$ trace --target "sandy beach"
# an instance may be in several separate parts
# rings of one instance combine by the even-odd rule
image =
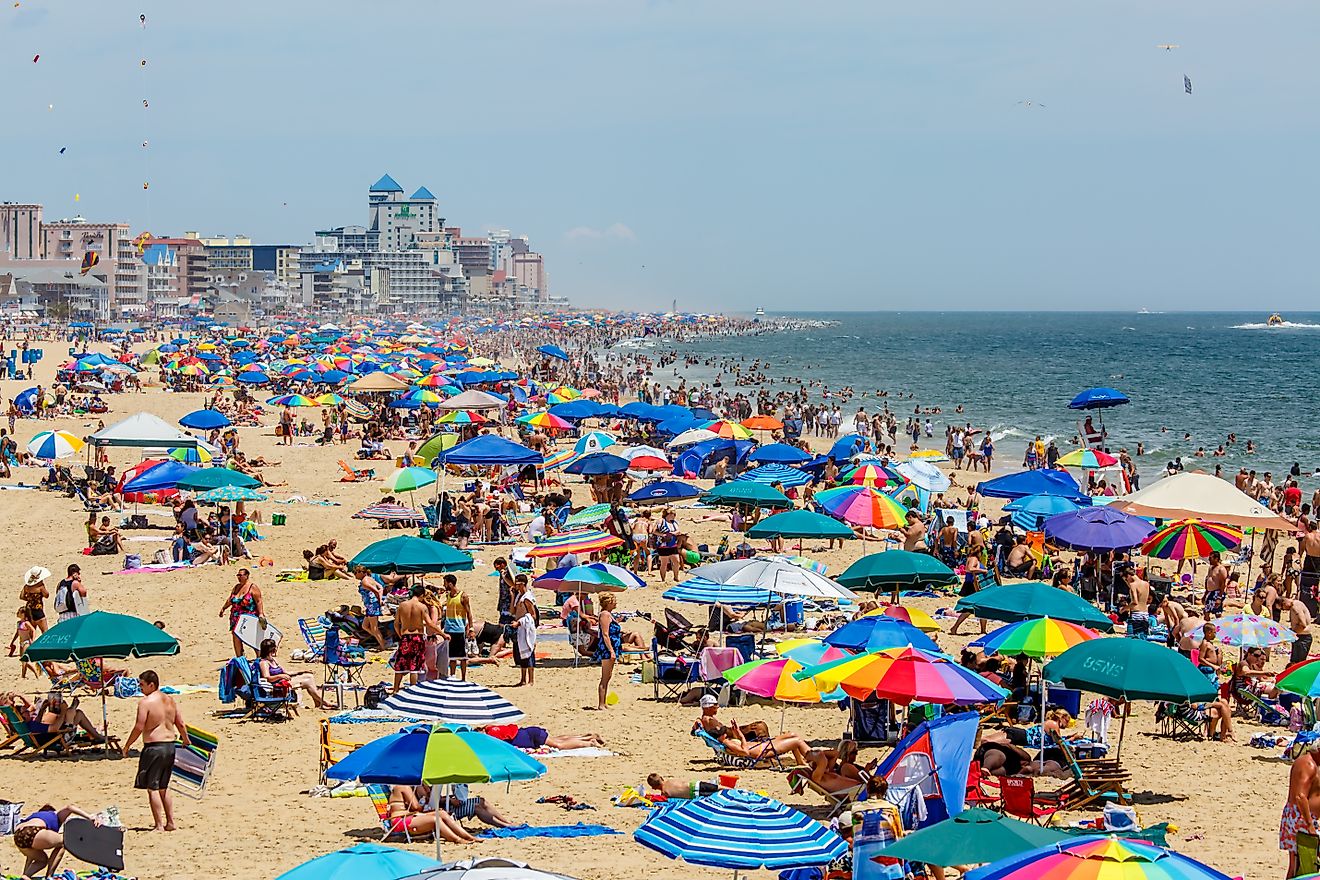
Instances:
[[[368,799],[311,797],[307,791],[317,783],[318,721],[327,714],[305,707],[294,721],[278,724],[215,718],[221,708],[212,690],[178,697],[185,719],[221,738],[217,771],[201,801],[176,797],[179,831],[152,835],[146,798],[131,788],[136,762],[87,753],[76,759],[19,757],[0,751],[0,798],[29,805],[76,803],[93,811],[117,804],[129,832],[125,843],[126,873],[141,878],[271,878],[317,855],[360,841],[380,839],[380,827]],[[470,678],[499,691],[552,733],[598,732],[614,756],[552,759],[547,775],[534,782],[472,787],[512,820],[537,825],[595,822],[618,829],[619,835],[574,839],[487,840],[471,846],[445,845],[445,859],[496,853],[588,880],[631,877],[710,878],[725,873],[668,860],[630,838],[646,812],[613,806],[609,799],[653,773],[705,780],[719,772],[709,750],[688,733],[699,710],[651,700],[652,687],[629,680],[635,665],[621,664],[611,685],[620,702],[603,712],[582,710],[594,701],[598,668],[573,664],[561,629],[546,627],[541,650],[548,652],[533,688],[513,688],[519,676],[511,664],[473,666]],[[1140,821],[1175,823],[1171,845],[1234,876],[1280,877],[1285,860],[1277,846],[1278,816],[1286,790],[1288,766],[1245,744],[1261,727],[1238,719],[1236,743],[1171,741],[1155,735],[1154,704],[1139,703],[1129,723],[1121,761],[1131,771]],[[84,513],[78,501],[42,491],[0,492],[6,522],[0,576],[10,594],[9,626],[25,571],[38,564],[52,571],[51,589],[69,563],[81,563],[92,607],[161,620],[183,645],[179,656],[127,661],[133,673],[155,668],[165,685],[215,685],[219,669],[231,654],[229,632],[219,614],[240,564],[149,574],[116,574],[121,557],[82,555]],[[262,427],[241,428],[243,450],[282,462],[263,472],[289,486],[272,489],[254,555],[272,557],[274,568],[251,567],[270,619],[286,633],[282,658],[291,672],[305,667],[287,656],[302,645],[296,621],[359,599],[351,581],[275,582],[275,570],[299,567],[302,552],[335,537],[346,556],[389,534],[349,515],[382,497],[378,483],[341,483],[337,459],[351,459],[353,447],[320,447],[301,437],[292,447],[277,445],[271,412]],[[106,425],[141,410],[172,423],[203,404],[204,394],[167,393],[159,387],[107,397]],[[457,575],[479,621],[497,619],[491,561],[507,548],[477,547],[475,570]],[[788,707],[783,724],[813,741],[837,740],[846,717],[834,708]],[[827,812],[818,796],[792,794],[782,773],[743,770],[740,782],[821,817]],[[60,418],[18,423],[20,448],[39,430],[62,429],[83,437],[95,430],[96,418]],[[621,610],[663,614],[662,586],[653,572],[646,588],[619,595]],[[858,541],[830,551],[809,543],[803,552],[839,573],[864,552]],[[38,695],[41,683],[20,677],[16,658],[0,665],[0,690]],[[123,738],[132,726],[134,700],[109,699],[109,730]],[[362,742],[397,729],[397,724],[335,725],[334,737]],[[736,720],[764,719],[773,729],[780,723],[778,706],[755,705],[721,711]],[[714,523],[697,524],[691,508],[679,508],[685,531],[714,546],[723,534]],[[169,530],[129,531],[128,552],[155,553]],[[35,380],[50,385],[65,346],[49,341]],[[573,813],[536,800],[563,793],[596,808]],[[8,843],[0,848],[0,871],[12,875],[22,869],[22,856]],[[386,679],[385,654],[376,654],[364,677],[369,682]],[[10,483],[37,484],[44,470],[19,467]],[[136,450],[111,450],[111,463],[121,469],[137,462]],[[954,597],[911,601],[928,612],[953,606]],[[952,654],[971,637],[941,634],[939,644]],[[173,526],[167,507],[148,512],[153,526]],[[6,400],[34,382],[3,381],[0,390]],[[336,504],[272,503],[294,495]],[[650,642],[650,625],[636,619],[627,625]],[[98,702],[84,697],[82,707],[99,721]],[[269,525],[275,512],[287,514],[287,525]],[[396,844],[429,853],[433,843]],[[1286,656],[1272,655],[1270,669],[1281,669]],[[694,620],[705,609],[683,609]],[[320,665],[306,665],[320,680]]]

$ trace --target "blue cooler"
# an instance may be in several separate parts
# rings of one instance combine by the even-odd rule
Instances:
[[[784,609],[785,623],[787,627],[802,626],[805,620],[803,599],[799,599],[789,600],[784,603]]]

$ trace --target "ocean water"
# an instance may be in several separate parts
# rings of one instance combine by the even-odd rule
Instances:
[[[946,422],[991,429],[1003,461],[1020,460],[1027,440],[1037,435],[1057,438],[1061,449],[1069,449],[1082,415],[1066,406],[1084,388],[1110,385],[1131,397],[1131,404],[1103,411],[1111,450],[1143,443],[1142,474],[1153,474],[1179,454],[1189,469],[1200,467],[1211,473],[1218,462],[1230,477],[1241,466],[1273,474],[1276,481],[1297,461],[1302,465],[1304,490],[1320,486],[1320,477],[1310,476],[1320,464],[1320,313],[1289,314],[1283,327],[1267,327],[1265,313],[918,313],[772,313],[766,317],[838,322],[836,326],[803,328],[754,336],[712,338],[685,344],[680,349],[704,357],[762,359],[770,387],[788,387],[783,377],[813,377],[835,390],[849,384],[868,395],[845,410],[853,413],[860,401],[870,411],[881,404],[874,396],[877,389],[889,390],[888,404],[902,419],[916,407],[941,406],[943,414],[931,417],[938,439]],[[1233,432],[1239,441],[1222,457],[1193,458],[1199,445],[1209,454]],[[1246,440],[1255,442],[1256,454],[1246,455]],[[898,392],[915,394],[914,400],[897,400]],[[714,373],[703,368],[695,373],[708,380]],[[959,402],[966,408],[963,415],[953,414]]]

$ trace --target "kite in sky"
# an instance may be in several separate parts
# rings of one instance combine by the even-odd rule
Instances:
[[[1189,95],[1193,93],[1193,89],[1192,82],[1188,76],[1184,75],[1184,85],[1185,93]]]
[[[80,271],[80,275],[86,276],[91,269],[98,265],[99,261],[99,255],[97,251],[93,250],[89,250],[85,254],[83,258]]]

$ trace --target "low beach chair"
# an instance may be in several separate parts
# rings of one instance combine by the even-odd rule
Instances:
[[[1035,791],[1034,780],[1030,777],[1011,776],[1001,779],[1002,801],[1002,812],[1006,815],[1043,825],[1054,813],[1063,808],[1066,802],[1062,799],[1055,796],[1038,796]]]
[[[1205,719],[1203,714],[1191,703],[1177,704],[1162,702],[1157,704],[1155,716],[1159,726],[1159,735],[1170,739],[1203,740]]]
[[[414,841],[404,822],[393,820],[389,817],[389,786],[374,784],[369,784],[365,786],[372,805],[375,810],[383,832],[382,841],[386,841],[392,836],[400,835],[409,843]]]
[[[0,721],[6,733],[5,746],[16,742],[20,744],[16,754],[21,754],[28,751],[34,753],[28,757],[53,752],[62,752],[65,748],[65,734],[70,731],[60,731],[52,732],[34,729],[32,725],[21,717],[13,706],[0,706]]]
[[[766,749],[764,754],[753,757],[738,756],[731,753],[721,742],[698,726],[692,734],[712,749],[714,759],[722,766],[737,769],[769,769],[780,770],[784,769],[778,753],[772,748]]]
[[[290,720],[292,716],[292,707],[296,697],[293,693],[277,694],[261,681],[258,662],[235,658],[239,661],[232,666],[241,679],[236,692],[244,701],[245,707],[244,720]]]
[[[358,692],[367,689],[362,677],[362,671],[368,662],[360,656],[352,654],[345,642],[343,635],[336,625],[325,628],[324,637],[324,649],[322,654],[323,672],[322,693],[328,688],[336,689],[339,705],[343,707],[343,697],[345,689],[353,691],[355,706],[360,706]]]
[[[978,806],[992,808],[998,807],[1002,800],[1002,784],[992,776],[985,773],[979,761],[973,760],[969,767],[965,797],[965,805],[970,806]]]
[[[1051,734],[1055,745],[1063,754],[1065,768],[1069,770],[1072,778],[1062,787],[1048,796],[1062,801],[1061,808],[1072,810],[1090,807],[1112,801],[1119,803],[1131,803],[1132,795],[1125,790],[1131,775],[1120,767],[1116,759],[1079,759],[1065,739],[1056,732]]]
[[[327,625],[318,618],[305,618],[298,620],[298,627],[314,660],[322,658],[324,654]]]
[[[856,800],[866,789],[865,783],[859,782],[855,785],[840,791],[831,791],[821,786],[811,778],[810,769],[795,768],[790,770],[787,778],[791,789],[796,795],[808,789],[824,798],[830,808],[826,818],[832,818],[852,806]]]
[[[700,664],[696,659],[662,654],[657,640],[652,639],[651,657],[654,668],[653,680],[654,700],[659,701],[671,699],[678,700],[692,685],[700,682]]]
[[[343,460],[339,460],[338,463],[344,473],[338,482],[356,482],[369,481],[375,479],[375,469],[364,469],[360,470],[352,468],[348,463]]]
[[[214,768],[218,746],[218,738],[213,734],[187,725],[190,745],[184,746],[181,742],[177,742],[174,766],[170,785],[171,789],[192,799],[200,799],[204,793]]]
[[[319,764],[318,777],[320,784],[326,784],[326,770],[336,762],[362,746],[362,742],[337,740],[331,736],[330,723],[329,719],[323,717],[320,721]]]

